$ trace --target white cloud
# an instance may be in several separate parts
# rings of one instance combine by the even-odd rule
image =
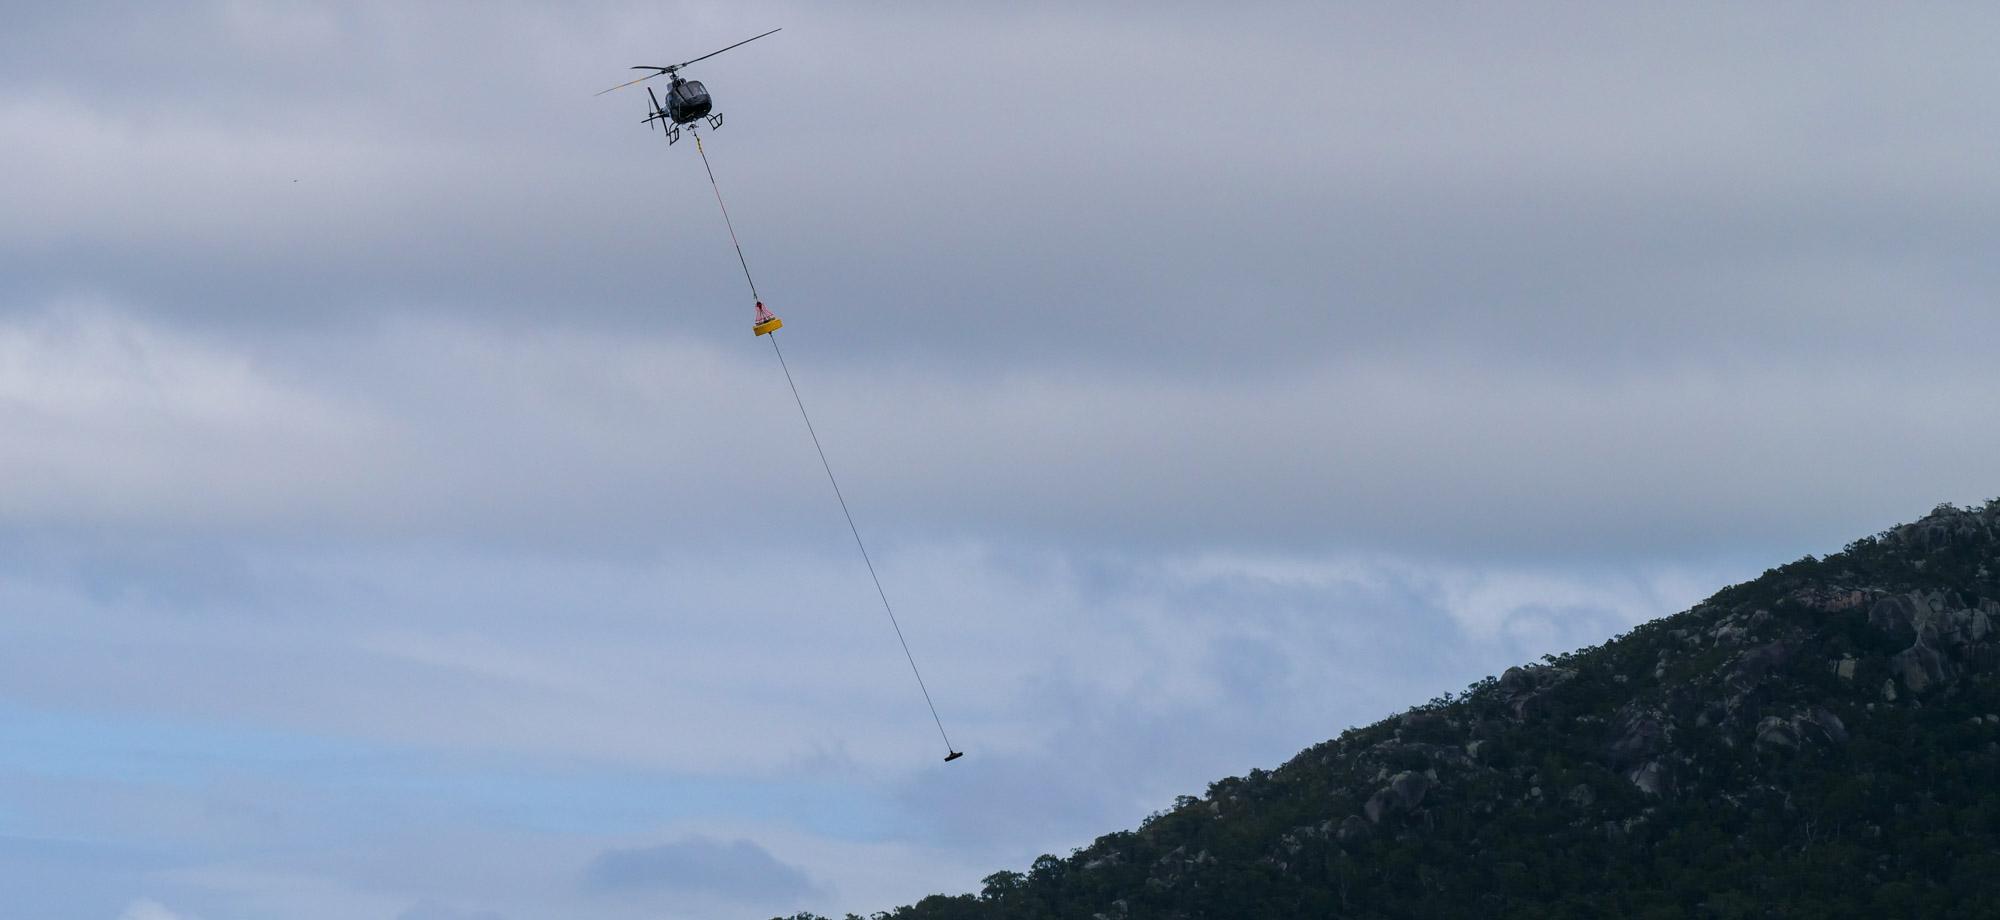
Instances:
[[[212,344],[105,309],[73,308],[0,322],[0,490],[0,521],[72,524],[100,521],[191,527],[256,518],[255,507],[281,501],[320,513],[349,500],[358,475],[364,477],[375,431],[337,392],[308,393],[274,378],[248,355],[226,344]]]
[[[118,915],[118,920],[199,920],[193,916],[175,912],[156,901],[148,899],[140,899],[132,902]]]

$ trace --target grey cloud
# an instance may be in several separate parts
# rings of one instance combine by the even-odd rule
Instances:
[[[745,17],[788,26],[754,57],[715,60],[715,87],[736,120],[716,138],[721,169],[766,288],[843,363],[912,362],[936,369],[1109,364],[1192,380],[1407,350],[1605,369],[1669,365],[1688,354],[1905,354],[1977,339],[1994,226],[1979,203],[2000,194],[1990,158],[1967,157],[1997,74],[1965,22],[1907,16],[1837,16],[1804,28],[1781,10],[1721,6],[1665,21],[1623,10],[1463,10],[1442,18],[1383,7],[1266,6],[1138,17],[1098,10],[921,8],[832,16],[819,9],[774,7],[738,18],[605,5],[561,19],[540,12],[378,7],[264,18],[217,6],[184,41],[130,42],[173,77],[139,110],[87,90],[88,71],[47,64],[0,123],[15,127],[13,204],[46,215],[1,256],[19,296],[96,284],[174,317],[236,326],[321,326],[416,311],[625,330],[663,324],[710,341],[739,334],[741,299],[694,163],[633,125],[628,101],[586,95],[630,56],[656,56],[661,34],[730,34]],[[1936,66],[1907,68],[1875,36],[1888,33]],[[285,77],[300,57],[314,66],[304,87]],[[216,99],[238,83],[271,89]],[[121,281],[89,267],[116,261]]]
[[[816,886],[801,869],[781,862],[757,844],[743,839],[726,842],[700,837],[690,837],[679,841],[643,848],[609,850],[595,857],[584,870],[584,883],[593,890],[606,893],[651,893],[688,896],[710,896],[745,903],[786,905],[816,891]]]
[[[747,18],[787,25],[757,56],[716,58],[713,85],[734,120],[712,140],[759,278],[798,338],[794,356],[843,470],[881,530],[919,520],[934,533],[1011,532],[1062,540],[1367,547],[1444,554],[1598,551],[1673,555],[1836,540],[1935,501],[1989,498],[1980,449],[1904,451],[1957,438],[1999,385],[1977,346],[2000,332],[1988,301],[2000,174],[1976,151],[1996,66],[1954,17],[1846,15],[1799,23],[1786,11],[1720,6],[1684,18],[1611,10],[1463,10],[1445,18],[1390,8],[1268,4],[1134,16],[1079,9],[941,7],[843,14],[783,5],[737,14],[605,4],[567,15],[381,4],[268,15],[238,4],[181,14],[37,16],[12,37],[0,109],[0,208],[39,216],[0,228],[0,310],[32,412],[8,415],[0,504],[17,521],[442,535],[620,551],[667,532],[749,540],[803,526],[815,475],[763,357],[743,333],[745,299],[694,163],[631,123],[629,100],[588,96],[671,34],[735,34]],[[98,64],[129,55],[161,77],[144,107],[97,89]],[[79,331],[45,319],[78,308],[121,318]],[[827,98],[852,92],[871,106],[863,119]],[[54,396],[110,388],[95,406]]]
[[[1460,558],[1552,552],[1639,553],[1655,558],[1733,555],[1777,544],[1793,554],[1827,547],[1921,506],[1991,497],[1979,418],[2000,378],[1982,362],[1942,362],[1917,373],[1891,361],[1833,367],[1797,358],[1634,371],[1601,381],[1571,371],[1415,355],[1340,364],[1281,377],[1192,381],[1110,372],[951,380],[910,368],[843,369],[820,343],[801,341],[790,356],[859,513],[884,542],[997,532],[1040,542],[1161,548],[1362,549]],[[0,503],[14,527],[45,534],[83,527],[238,536],[435,538],[615,554],[783,539],[836,552],[840,528],[774,362],[751,341],[726,349],[673,338],[525,332],[437,322],[251,349],[228,338],[184,335],[125,315],[57,312],[0,326],[0,424]]]

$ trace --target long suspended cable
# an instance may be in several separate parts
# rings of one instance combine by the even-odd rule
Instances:
[[[947,749],[947,762],[961,755],[953,748],[888,599],[829,463],[777,342],[777,336],[774,331],[769,336],[813,442],[869,573],[918,684]]]
[[[834,473],[777,341],[777,334],[774,330],[767,333],[815,448],[874,585],[936,726],[947,749],[946,762],[964,756],[952,746],[936,707],[896,616]],[[762,305],[717,183],[697,132],[695,141],[720,209],[723,215],[753,298]]]
[[[754,300],[762,302],[758,295],[739,241],[733,229],[733,223],[724,203],[701,141],[698,132],[694,132],[694,139],[716,198],[744,274]]]

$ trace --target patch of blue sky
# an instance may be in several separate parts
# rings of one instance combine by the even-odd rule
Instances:
[[[89,781],[201,791],[248,780],[310,792],[332,810],[348,807],[397,809],[410,803],[469,822],[502,824],[547,833],[630,833],[709,816],[769,821],[840,839],[873,840],[892,836],[907,823],[899,807],[855,784],[790,778],[734,779],[568,761],[466,754],[234,726],[0,705],[0,774],[70,782]],[[20,809],[0,795],[0,829],[24,830],[8,817]],[[8,783],[0,787],[20,791],[26,784]]]

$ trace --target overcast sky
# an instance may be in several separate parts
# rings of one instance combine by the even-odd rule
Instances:
[[[1084,844],[1186,794],[1541,654],[1599,642],[1750,575],[1954,503],[1996,496],[2000,216],[2000,10],[1963,6],[1496,4],[69,4],[3,4],[0,78],[0,885],[12,910],[48,920],[666,920],[879,910]],[[704,140],[793,369],[962,760],[948,765],[766,342],[749,335],[751,304],[694,149],[645,130],[639,89],[593,98],[639,63],[671,64],[780,25],[785,31],[695,66],[728,121]]]

